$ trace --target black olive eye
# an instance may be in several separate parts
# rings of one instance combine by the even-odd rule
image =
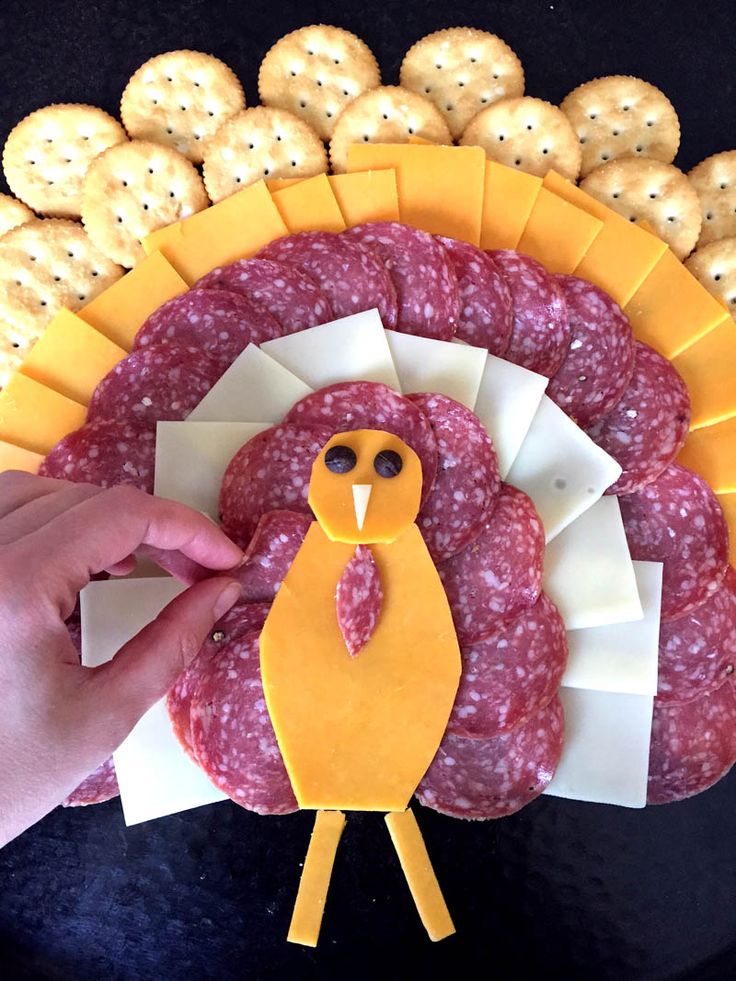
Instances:
[[[325,455],[325,466],[332,472],[338,474],[343,474],[349,472],[355,467],[357,460],[355,452],[349,447],[341,445],[337,445],[330,448]]]
[[[401,472],[403,464],[401,456],[396,451],[386,450],[378,453],[374,460],[374,468],[378,475],[385,478],[392,478],[396,476]]]

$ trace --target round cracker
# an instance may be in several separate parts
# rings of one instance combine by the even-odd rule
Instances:
[[[701,283],[707,290],[724,303],[733,317],[736,313],[736,237],[728,237],[699,247],[685,262],[686,267]]]
[[[81,213],[82,189],[85,174],[91,161],[108,148],[126,141],[127,137],[121,125],[103,110],[93,106],[77,104],[59,104],[44,107],[33,112],[16,125],[9,135],[3,151],[3,168],[8,185],[14,194],[36,212],[53,217],[78,217]]]
[[[338,118],[330,145],[330,157],[334,173],[345,172],[347,165],[347,148],[350,144],[360,142],[383,143],[406,143],[411,136],[417,136],[438,144],[452,144],[452,136],[442,115],[433,103],[425,97],[399,86],[382,86],[366,93],[356,99],[345,108]]]
[[[193,165],[181,154],[169,147],[146,141],[137,140],[109,149],[91,164],[84,183],[82,219],[89,236],[98,248],[112,260],[130,268],[144,257],[141,240],[154,231],[204,209],[209,203],[201,177]]]
[[[35,217],[34,213],[22,202],[8,195],[0,193],[0,237],[8,231],[31,220]]]
[[[256,107],[243,111],[225,123],[205,147],[203,169],[205,185],[212,200],[216,202],[263,178],[310,177],[328,171],[328,162],[324,145],[313,129],[301,119],[286,110],[267,107]]]
[[[331,138],[337,118],[346,105],[361,94],[380,85],[380,70],[371,49],[357,36],[341,28],[324,25],[311,25],[294,31],[277,41],[264,57],[259,70],[258,82],[260,98],[265,105],[288,110],[307,122],[325,142]]]
[[[459,141],[461,145],[475,145],[483,147],[488,158],[541,177],[552,169],[574,182],[580,172],[581,148],[570,123],[560,109],[540,99],[526,96],[500,101],[485,109],[473,118]]]
[[[522,96],[524,92],[524,71],[518,56],[502,39],[488,32],[466,27],[441,30],[428,35],[416,42],[405,55],[400,70],[400,85],[425,96],[435,104],[445,119],[454,139],[458,139],[473,117],[489,105],[502,99]]]
[[[682,259],[691,252],[698,238],[701,224],[700,207],[697,195],[687,177],[673,165],[642,158],[622,158],[606,163],[593,171],[580,183],[582,189],[633,222],[644,220],[652,226],[657,235],[667,243],[678,258]]]
[[[718,239],[736,236],[736,150],[718,153],[707,158],[695,166],[690,172],[688,176],[700,199],[702,219],[701,233],[698,242],[698,248]]]
[[[124,270],[112,262],[93,245],[81,224],[68,219],[33,219],[7,232],[0,240],[0,322],[3,326],[0,332],[0,375],[18,366],[50,321],[63,306],[74,311],[84,306],[121,276]]]
[[[214,134],[222,123],[245,107],[245,96],[239,79],[225,63],[212,55],[190,50],[175,50],[158,55],[145,62],[132,76],[123,93],[121,101],[121,117],[130,137],[170,146],[195,163],[201,163],[204,143]]]
[[[641,156],[667,163],[674,161],[680,142],[680,126],[677,114],[669,99],[658,88],[636,77],[617,75],[597,78],[577,87],[563,101],[560,107],[572,124],[582,147],[582,162],[581,175],[585,176],[603,163],[626,156]]]

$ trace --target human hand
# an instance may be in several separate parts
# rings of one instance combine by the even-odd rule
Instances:
[[[0,476],[0,691],[3,697],[0,718],[0,847],[53,809],[122,742],[141,716],[166,692],[199,649],[213,625],[240,597],[240,585],[226,576],[202,578],[207,572],[233,569],[242,559],[242,552],[208,518],[180,504],[150,496],[130,487],[101,488],[10,472]],[[152,554],[190,586],[106,664],[94,669],[82,667],[64,622],[73,611],[79,591],[100,571],[121,575],[132,570],[138,550]]]

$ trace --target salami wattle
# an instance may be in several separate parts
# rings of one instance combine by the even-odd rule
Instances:
[[[240,583],[242,601],[248,603],[271,603],[288,571],[303,541],[312,520],[308,514],[283,510],[275,510],[265,513],[259,520],[245,554],[244,563],[233,573]]]
[[[474,819],[498,818],[514,813],[539,796],[552,779],[561,754],[564,730],[564,716],[560,699],[556,698],[537,711],[524,723],[513,730],[488,739],[470,739],[446,733],[434,759],[418,788],[417,797],[421,803],[449,816]]]
[[[65,436],[51,451],[40,465],[39,475],[79,483],[94,484],[105,488],[123,484],[134,486],[149,493],[153,493],[156,428],[148,423],[127,419],[98,419],[88,422],[79,429]]]
[[[357,656],[370,639],[377,625],[383,603],[383,592],[379,572],[368,545],[359,544],[337,583],[335,600],[336,604],[337,621],[348,651],[351,656]]]
[[[81,784],[62,802],[62,806],[67,807],[84,806],[101,803],[118,796],[120,792],[113,760],[109,756],[96,770],[83,780]]]

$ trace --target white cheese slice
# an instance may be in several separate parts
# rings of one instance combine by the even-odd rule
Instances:
[[[624,694],[567,688],[559,691],[565,714],[565,734],[562,755],[553,779],[544,792],[548,795],[583,801],[640,808],[646,805],[648,766],[653,700],[650,696]]]
[[[475,405],[487,358],[487,350],[465,344],[458,344],[387,330],[386,336],[403,393],[432,392],[444,394],[473,410]]]
[[[225,799],[225,795],[212,784],[201,769],[186,756],[174,735],[164,700],[160,700],[144,715],[113,755],[120,787],[123,812],[126,824],[131,825]],[[166,578],[116,580],[91,583],[80,593],[83,665],[94,667],[110,660],[120,648],[157,615],[185,587],[174,579]]]
[[[188,417],[192,421],[222,422],[229,421],[279,422],[295,402],[309,394],[312,389],[255,345],[250,345],[237,358]]]
[[[548,383],[547,378],[497,357],[488,355],[475,404],[474,410],[493,440],[502,478],[506,478],[521,447],[538,409]]]
[[[398,390],[399,382],[378,310],[373,309],[265,342],[261,349],[314,390],[343,381],[362,380],[383,383]]]
[[[218,503],[221,481],[228,464],[240,447],[254,436],[268,427],[268,422],[203,422],[186,420],[179,422],[159,422],[157,426],[154,491],[157,496],[172,499],[204,513],[214,520],[218,521]]]
[[[558,607],[568,630],[573,630],[642,620],[643,611],[638,592],[636,578],[625,535],[617,497],[602,497],[547,546],[544,558],[543,588]]]
[[[508,475],[508,481],[527,493],[535,503],[545,529],[547,541],[551,540],[600,498],[606,490],[621,475],[621,466],[601,449],[548,397],[544,395],[518,454]]]
[[[631,694],[655,696],[657,691],[658,656],[662,577],[662,563],[637,561],[633,563],[639,595],[644,613],[643,619],[629,623],[621,623],[569,631],[567,636],[569,652],[568,665],[562,680],[562,686]]]

